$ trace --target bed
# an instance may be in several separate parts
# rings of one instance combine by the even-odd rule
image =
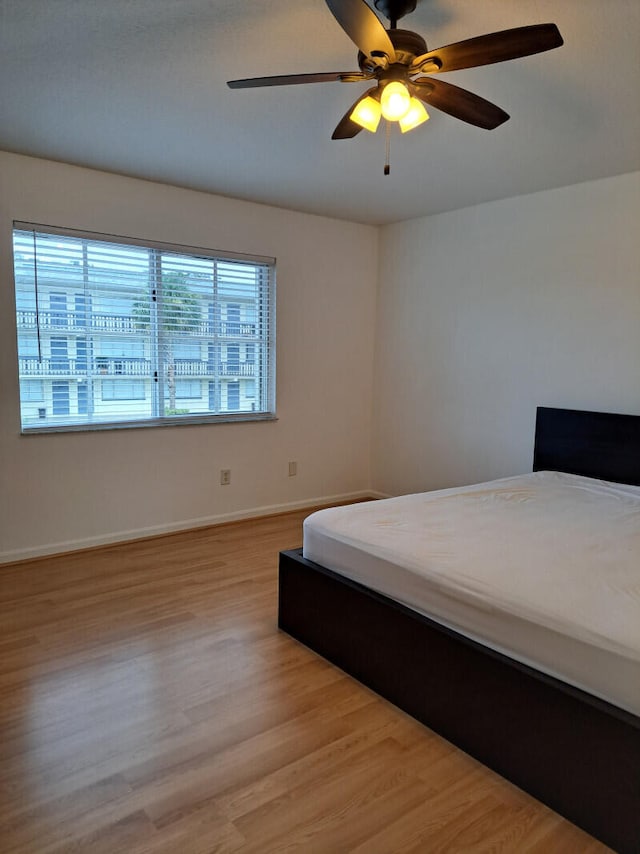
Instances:
[[[309,560],[298,549],[280,554],[279,627],[472,755],[619,852],[640,852],[640,651],[637,647],[640,612],[634,609],[640,600],[639,555],[616,534],[597,560],[612,567],[614,596],[607,620],[584,629],[572,611],[534,619],[538,606],[535,585],[515,592],[506,582],[504,591],[474,581],[457,559],[450,562],[462,580],[463,611],[479,603],[480,622],[468,624],[449,607],[451,598],[436,576],[424,590],[422,602],[385,589],[386,564],[401,516],[389,515],[389,530],[377,531],[384,539],[362,551],[349,519],[341,521],[348,558],[333,549],[333,539],[322,538],[324,521],[305,535],[305,549],[320,560]],[[575,493],[587,507],[587,527],[631,531],[630,543],[636,543],[640,478],[640,417],[540,407],[537,412],[533,469],[536,474],[499,483],[497,496],[487,503],[518,507],[513,523],[517,528],[521,504],[544,510],[548,499],[538,500],[538,490],[551,490],[570,501]],[[451,526],[470,557],[472,547],[466,540],[468,507],[475,509],[485,484],[457,496],[449,489],[444,496],[460,509]],[[554,571],[537,541],[527,560],[548,578]],[[495,622],[493,603],[503,599],[513,604],[505,626]],[[403,498],[375,503],[377,512],[403,508]],[[583,560],[569,554],[570,572],[562,583],[571,584]],[[574,595],[578,612],[595,612],[593,602]],[[479,556],[493,584],[492,549]],[[615,523],[599,510],[608,506],[620,517]],[[568,658],[554,643],[564,632]],[[416,512],[423,515],[433,497],[427,494]],[[559,631],[560,616],[574,628]],[[410,528],[412,510],[407,504],[405,519]],[[371,513],[355,505],[355,516]],[[517,538],[511,548],[523,548]]]

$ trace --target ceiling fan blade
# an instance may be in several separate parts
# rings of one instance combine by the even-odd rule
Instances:
[[[394,47],[382,23],[364,0],[326,0],[327,5],[339,24],[364,55],[374,58],[387,56],[391,63],[396,59]]]
[[[465,122],[488,130],[493,129],[509,119],[509,115],[500,108],[484,99],[464,89],[434,78],[429,78],[422,81],[414,81],[410,86],[412,93],[427,104]]]
[[[428,52],[415,58],[410,67],[410,74],[423,68],[429,72],[444,72],[491,64],[518,58],[546,51],[561,46],[564,42],[556,25],[551,23],[516,28],[469,39]]]
[[[254,88],[273,86],[329,82],[357,82],[370,79],[374,75],[359,72],[333,72],[309,74],[285,75],[235,80],[227,82],[228,87],[233,89]]]
[[[378,91],[378,87],[376,85],[360,95],[352,105],[348,109],[336,127],[331,137],[333,140],[340,139],[347,139],[355,137],[364,128],[351,120],[350,116],[360,101]]]

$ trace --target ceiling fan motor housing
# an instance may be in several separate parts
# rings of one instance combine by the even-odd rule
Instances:
[[[410,65],[414,58],[427,52],[427,45],[423,37],[414,32],[400,29],[392,29],[387,31],[389,37],[394,47],[396,55],[395,63],[404,66]],[[358,54],[358,62],[360,69],[366,72],[374,71],[376,69],[371,67],[371,58],[360,51]]]

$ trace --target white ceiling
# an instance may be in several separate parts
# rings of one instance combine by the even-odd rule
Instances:
[[[367,84],[334,83],[233,91],[224,84],[227,79],[268,75],[357,69],[355,47],[320,0],[0,0],[0,148],[309,212],[375,224],[385,223],[640,169],[640,1],[631,0],[419,0],[417,10],[398,25],[419,32],[432,48],[485,33],[535,23],[556,22],[566,42],[562,48],[511,62],[442,75],[448,80],[496,103],[511,115],[510,121],[493,131],[480,130],[433,109],[428,124],[391,142],[391,175],[384,177],[385,135],[363,132],[351,140],[331,141],[333,127]]]

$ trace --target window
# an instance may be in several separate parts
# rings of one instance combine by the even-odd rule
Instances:
[[[201,347],[198,341],[194,342],[179,342],[174,347],[174,355],[176,359],[185,360],[199,361],[201,357]]]
[[[68,322],[67,311],[67,298],[65,293],[51,293],[49,298],[50,300],[50,325],[59,327],[63,326],[67,326]]]
[[[68,343],[67,338],[55,337],[50,338],[50,349],[51,353],[50,368],[53,373],[65,373],[70,370],[70,366],[68,356]]]
[[[231,374],[238,374],[240,371],[240,349],[239,345],[235,344],[233,345],[227,345],[226,352],[227,350],[227,364],[226,371]]]
[[[88,361],[87,340],[85,336],[78,336],[76,339],[76,369],[81,373],[87,372],[88,367]]]
[[[240,317],[241,319],[241,305],[233,303],[228,303],[226,306],[226,325],[225,334],[229,336],[239,336],[241,333]]]
[[[88,415],[88,387],[86,381],[82,381],[77,384],[77,407],[79,415]]]
[[[39,357],[39,352],[38,339],[34,336],[24,336],[18,339],[18,354],[20,359],[28,359],[38,361]]]
[[[230,410],[234,410],[239,409],[240,403],[240,386],[239,382],[229,382],[227,385],[227,405]]]
[[[126,380],[102,380],[102,401],[131,400],[145,400],[145,385],[144,381]]]
[[[69,382],[63,381],[54,381],[52,384],[52,408],[54,416],[69,415],[70,407]]]
[[[177,399],[191,399],[200,398],[202,395],[202,386],[200,380],[176,380],[175,394]]]
[[[90,311],[89,300],[91,299],[83,294],[74,294],[74,308],[75,306],[74,318],[75,326],[76,326],[82,329],[86,326]]]
[[[165,245],[143,244],[139,241],[16,223],[14,227],[14,264],[16,295],[22,432],[124,426],[267,419],[274,416],[274,308],[275,266],[274,259],[225,255],[212,251]],[[249,401],[240,384],[239,377],[252,377],[254,397]]]
[[[20,395],[22,401],[37,402],[44,401],[44,383],[40,380],[24,380],[20,385]]]
[[[100,356],[104,356],[112,358],[124,357],[128,359],[139,359],[144,358],[144,342],[141,340],[134,340],[118,337],[116,338],[110,337],[101,339],[97,343],[97,350]]]

